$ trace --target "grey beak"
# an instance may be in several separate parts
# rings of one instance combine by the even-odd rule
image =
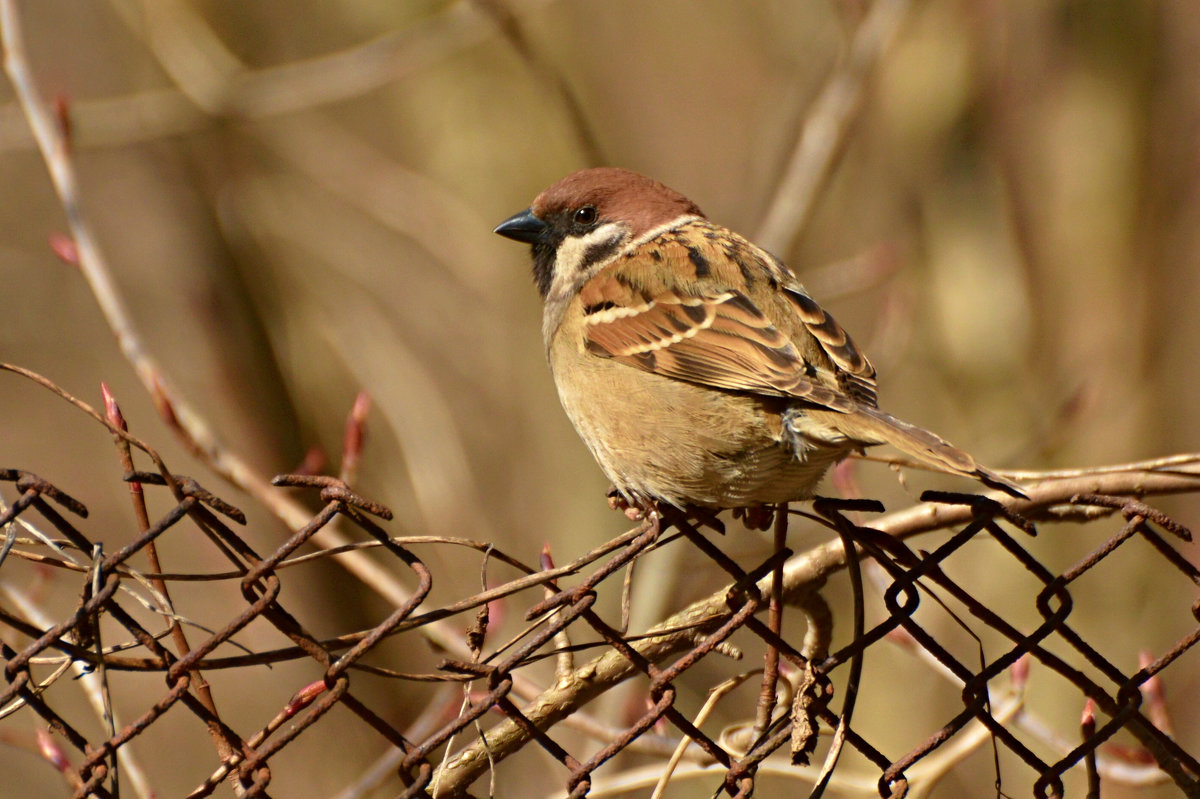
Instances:
[[[531,244],[535,243],[540,237],[546,227],[546,223],[534,215],[531,209],[527,209],[499,223],[493,232],[510,239]]]

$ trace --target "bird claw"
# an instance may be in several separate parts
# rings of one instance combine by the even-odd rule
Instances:
[[[609,507],[614,510],[619,510],[623,512],[627,519],[631,521],[643,521],[646,517],[646,509],[633,503],[614,486],[609,489],[606,495]]]
[[[611,486],[605,495],[608,499],[608,506],[613,510],[620,510],[630,522],[644,522],[652,512],[660,509],[655,501],[638,497],[631,499],[624,494],[615,486]]]
[[[774,507],[767,505],[761,505],[753,507],[739,508],[733,510],[732,514],[735,519],[741,519],[745,527],[751,530],[769,530],[774,520]]]

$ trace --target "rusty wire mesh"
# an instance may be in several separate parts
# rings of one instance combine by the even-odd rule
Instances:
[[[909,245],[930,255],[919,307],[869,316],[880,345],[906,339],[908,327],[946,320],[959,335],[915,333],[932,355],[971,366],[905,382],[922,404],[965,375],[984,375],[979,393],[1029,398],[995,433],[1085,442],[1056,456],[1064,463],[1195,439],[1195,170],[1178,169],[1194,150],[1196,13],[1189,4],[965,4],[957,3],[713,4],[681,16],[667,4],[641,4],[617,25],[588,4],[510,3],[392,4],[370,37],[355,3],[299,14],[294,3],[218,4],[146,3],[144,19],[123,5],[0,2],[11,98],[0,117],[7,181],[8,349],[109,376],[131,364],[158,411],[203,467],[254,497],[245,515],[164,466],[135,475],[134,519],[86,519],[76,493],[96,511],[119,487],[59,439],[69,475],[42,462],[0,474],[0,604],[0,796],[38,794],[13,778],[31,751],[59,770],[74,795],[325,795],[336,771],[340,796],[517,794],[532,784],[592,795],[794,794],[822,781],[842,796],[925,794],[942,780],[948,795],[1050,795],[1116,786],[1197,795],[1196,556],[1179,524],[1145,502],[1147,494],[1198,490],[1197,456],[1074,475],[1017,504],[943,494],[880,518],[871,504],[819,502],[773,557],[744,553],[740,528],[719,540],[716,520],[665,518],[556,565],[517,551],[518,543],[404,535],[406,525],[336,481],[295,478],[279,494],[312,496],[311,521],[269,501],[239,455],[212,443],[223,422],[202,422],[152,360],[115,289],[138,285],[146,329],[187,330],[179,305],[234,283],[256,286],[267,320],[283,295],[295,339],[252,368],[231,367],[239,379],[278,368],[288,349],[303,353],[281,384],[346,383],[311,371],[330,330],[356,379],[392,370],[413,340],[444,342],[444,297],[473,297],[482,282],[491,288],[466,346],[481,373],[510,362],[506,292],[464,265],[493,263],[488,225],[568,167],[622,160],[689,183],[798,266],[869,248],[846,279],[844,264],[804,276],[820,297],[850,294],[899,270]],[[36,140],[67,214],[52,249],[86,276],[121,347],[107,352],[40,253],[55,200],[31,157]],[[475,435],[536,418],[555,403],[544,389],[521,394],[522,416],[478,414],[482,380],[465,368],[391,404],[408,410],[458,400],[458,422],[490,416]],[[648,626],[626,623],[632,590],[652,578],[640,564],[685,549],[687,578]],[[186,350],[158,350],[181,373],[214,353],[262,343],[226,317],[201,316]],[[845,587],[842,542],[810,543],[822,527],[859,544],[866,559],[848,581],[867,584],[857,607]],[[412,328],[393,350],[367,318],[385,295],[387,314]],[[394,230],[387,246],[361,247],[362,220]],[[204,189],[172,170],[166,152],[192,159]],[[341,566],[362,553],[395,583]],[[323,605],[355,595],[356,624]],[[33,61],[26,55],[17,5],[31,17]],[[332,213],[326,195],[347,199],[364,217]],[[426,350],[427,359],[462,363],[459,347]],[[984,558],[996,576],[989,584],[961,563]],[[898,716],[870,712],[881,694],[903,709]],[[557,461],[521,480],[542,490]],[[102,254],[99,241],[157,244]],[[626,685],[633,701],[595,710]],[[1091,395],[1104,398],[1097,416],[1077,413]],[[1136,626],[1162,608],[1176,613],[1162,624]],[[0,432],[35,418],[22,407]],[[836,171],[841,187],[827,203],[824,188]],[[943,687],[938,703],[913,678]],[[196,242],[219,239],[228,257]],[[363,769],[353,781],[333,761]],[[81,154],[91,178],[73,176]],[[527,627],[500,616],[530,613]]]
[[[1061,796],[1067,770],[1079,768],[1093,791],[1103,775],[1126,771],[1124,782],[1172,782],[1189,796],[1200,792],[1195,742],[1175,740],[1160,685],[1200,637],[1195,590],[1200,573],[1180,547],[1191,534],[1165,514],[1131,497],[1078,493],[1051,511],[1030,501],[1026,514],[976,495],[929,494],[923,499],[952,531],[930,552],[916,550],[869,522],[883,507],[872,501],[818,500],[804,516],[856,543],[871,567],[850,563],[851,582],[879,585],[879,602],[857,602],[853,635],[830,652],[829,611],[815,589],[846,564],[838,539],[794,555],[788,548],[746,568],[725,553],[719,519],[669,514],[646,522],[564,566],[528,565],[493,543],[394,536],[386,527],[393,514],[333,478],[289,474],[275,479],[280,489],[318,492],[321,504],[309,523],[265,554],[251,548],[242,512],[184,476],[128,470],[125,481],[169,496],[169,507],[132,535],[90,529],[83,503],[29,471],[6,469],[0,478],[17,496],[2,509],[0,635],[5,677],[0,710],[8,724],[36,729],[40,753],[63,773],[75,796],[119,796],[119,750],[131,746],[149,760],[174,756],[160,734],[167,718],[186,715],[213,740],[212,768],[192,776],[194,797],[231,789],[240,796],[269,796],[277,774],[314,768],[290,746],[306,736],[319,736],[335,707],[354,715],[380,755],[373,770],[341,795],[466,796],[504,785],[508,756],[537,746],[557,762],[555,779],[570,797],[619,791],[596,772],[625,753],[650,758],[659,780],[702,784],[701,794],[762,795],[762,774],[787,775],[853,795],[902,796],[916,781],[934,782],[982,744],[1028,765],[1021,777],[994,775],[1011,795]],[[1187,632],[1137,669],[1121,668],[1095,635],[1078,630],[1074,588],[1138,542],[1150,545],[1162,591],[1175,592]],[[342,525],[354,547],[372,547],[405,576],[409,594],[380,620],[353,632],[318,633],[323,620],[295,604],[304,580],[291,566],[332,553],[307,547],[314,534]],[[887,643],[898,644],[960,687],[961,701],[939,727],[910,731],[917,743],[905,752],[858,725],[851,712],[856,694],[871,685],[861,672],[863,657]],[[635,634],[596,605],[605,592],[627,592],[635,560],[663,546],[691,547],[731,580],[726,588]],[[231,670],[268,692],[282,679],[263,665],[307,661],[314,679],[286,686],[292,697],[248,727],[229,719],[201,676]],[[475,552],[476,565],[502,564],[521,575],[470,595],[430,603],[437,575],[417,553],[422,546]],[[1055,740],[1021,710],[1030,669],[1053,675],[1085,717],[1074,740]],[[401,673],[383,652],[386,642],[419,636],[447,620],[459,620],[469,658],[444,657],[429,674]],[[1070,526],[1106,526],[1104,536],[1063,569],[1043,564],[1029,546],[1037,517]],[[954,576],[956,558],[986,538],[998,572],[1014,568],[1033,578],[1002,602]],[[639,686],[646,703],[632,717],[581,737],[570,730],[571,714],[627,679]],[[171,572],[159,563],[154,543],[183,537],[228,563],[220,572]],[[79,683],[64,678],[71,668],[102,675],[105,727],[82,721],[67,706]],[[714,731],[685,695],[708,691],[712,701],[743,702],[734,714],[758,720]],[[368,687],[375,679],[415,681],[428,706],[420,713],[399,710]],[[524,610],[529,626],[505,642],[490,636],[489,606],[504,597]],[[109,694],[127,673],[157,674],[166,684],[122,704],[117,724]],[[966,618],[988,641],[965,653],[924,609],[932,604],[943,618]],[[287,639],[286,646],[250,651],[236,642],[248,626],[265,623]],[[231,617],[211,617],[211,596],[234,589],[243,607]],[[763,681],[758,700],[725,697],[731,687],[753,679]],[[186,607],[170,593],[195,580],[204,580]],[[1013,621],[1013,608],[1036,606],[1037,624]],[[797,636],[780,623],[797,609],[804,622]],[[463,682],[465,691],[440,695],[438,681]],[[747,671],[737,658],[755,663],[765,655],[766,669]],[[859,757],[833,769],[841,748]],[[685,763],[663,766],[673,749]],[[1136,746],[1113,744],[1122,730]],[[788,515],[775,519],[781,542]]]

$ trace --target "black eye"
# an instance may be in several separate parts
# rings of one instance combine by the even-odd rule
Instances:
[[[578,224],[585,225],[593,224],[597,219],[597,212],[595,207],[590,205],[585,205],[576,210],[573,215],[573,221]]]

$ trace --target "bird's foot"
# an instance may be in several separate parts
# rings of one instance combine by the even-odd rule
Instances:
[[[654,507],[649,504],[637,504],[631,501],[614,486],[609,489],[606,495],[609,507],[614,510],[621,510],[630,521],[641,521],[645,519],[648,511]]]
[[[770,529],[774,520],[775,507],[768,505],[733,509],[732,515],[736,519],[741,519],[744,525],[751,530],[765,530]]]

